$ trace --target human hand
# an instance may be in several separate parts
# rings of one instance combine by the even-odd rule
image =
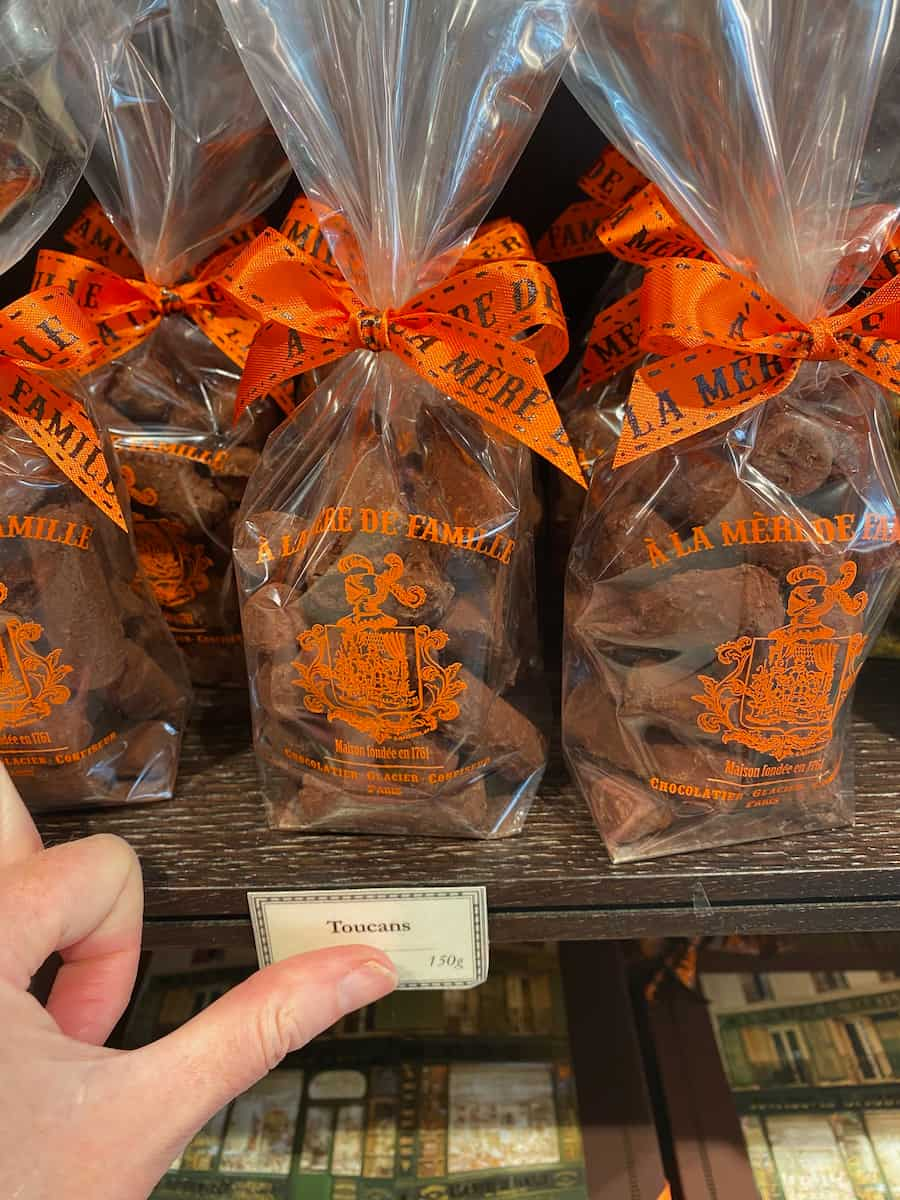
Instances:
[[[193,1135],[210,1117],[294,1051],[347,1013],[393,991],[397,977],[388,957],[371,947],[351,946],[300,955],[258,972],[174,1033],[138,1051],[120,1052],[102,1046],[124,1011],[134,985],[141,939],[143,892],[139,861],[125,841],[103,834],[44,850],[36,827],[0,763],[0,1195],[6,1200],[57,1200],[64,1195],[84,1200],[143,1200]],[[33,975],[54,950],[64,959],[45,1009],[27,990]]]

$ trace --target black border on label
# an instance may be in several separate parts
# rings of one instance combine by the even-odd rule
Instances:
[[[487,931],[487,905],[486,888],[482,885],[472,885],[468,887],[328,889],[303,890],[247,891],[247,897],[257,954],[261,966],[272,964],[272,949],[265,913],[267,904],[276,901],[281,904],[304,904],[345,902],[406,901],[439,897],[446,899],[463,898],[469,901],[474,962],[474,970],[464,983],[456,979],[400,983],[397,990],[467,990],[479,986],[486,980],[489,968],[489,943]]]

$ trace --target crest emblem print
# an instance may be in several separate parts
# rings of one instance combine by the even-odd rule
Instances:
[[[43,636],[43,628],[40,624],[0,612],[0,730],[24,727],[38,722],[50,714],[54,705],[64,704],[71,696],[70,689],[61,681],[72,672],[73,667],[61,663],[61,649],[54,649],[45,655],[39,653],[33,644]],[[0,606],[5,603],[9,593],[6,585],[0,582]]]
[[[160,517],[148,517],[133,511],[135,541],[142,570],[157,602],[166,614],[170,624],[184,624],[191,615],[170,612],[190,603],[209,588],[208,568],[213,564],[202,546],[191,543],[186,536],[188,528],[179,521]],[[158,505],[158,493],[152,488],[138,489],[134,470],[124,464],[120,469],[132,500],[149,508]]]
[[[338,569],[345,577],[344,587],[350,613],[332,625],[317,624],[297,638],[301,648],[316,655],[311,663],[293,661],[299,677],[293,682],[305,690],[305,706],[311,713],[326,714],[329,721],[340,720],[381,743],[390,739],[410,740],[435,730],[440,720],[452,720],[460,714],[456,698],[467,686],[458,677],[460,662],[444,667],[435,656],[449,642],[447,632],[424,625],[400,625],[398,619],[382,611],[391,598],[410,611],[422,608],[428,596],[420,585],[406,586],[400,582],[405,567],[399,555],[390,552],[383,559],[385,570],[378,572],[369,558],[354,553],[339,560]]]
[[[720,733],[723,743],[738,743],[779,760],[816,753],[826,747],[832,738],[834,721],[859,672],[867,637],[858,631],[841,635],[823,620],[836,606],[851,618],[862,613],[869,600],[864,590],[851,596],[849,590],[858,573],[855,562],[844,562],[835,583],[829,583],[826,571],[818,565],[806,564],[788,571],[787,580],[792,586],[787,605],[789,623],[763,638],[745,636],[717,647],[718,661],[733,668],[720,682],[704,675],[698,677],[704,693],[692,697],[707,710],[698,716],[698,726],[708,733]]]

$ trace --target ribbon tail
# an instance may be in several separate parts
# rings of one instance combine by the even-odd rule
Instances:
[[[259,322],[246,316],[233,304],[219,306],[215,311],[202,308],[191,309],[191,317],[208,339],[214,344],[242,371],[246,365],[254,337],[259,329]],[[272,400],[286,417],[292,415],[296,407],[292,388],[286,383],[272,385],[261,394]],[[234,419],[238,420],[250,401],[240,402],[240,385]]]
[[[597,315],[590,333],[583,361],[579,385],[580,389],[585,390],[607,381],[626,368],[639,360],[643,353],[639,341],[641,331],[640,304],[641,292],[637,289],[610,306]]]
[[[481,419],[493,424],[543,457],[583,487],[586,483],[557,409],[536,359],[515,345],[480,338],[473,342],[471,327],[450,318],[442,318],[440,323],[445,331],[441,337],[420,334],[416,329],[393,331],[392,350],[438,391],[458,401]]]
[[[348,334],[341,337],[327,338],[299,331],[287,326],[268,321],[258,329],[250,348],[238,391],[235,413],[236,421],[248,406],[256,400],[271,393],[279,404],[277,389],[288,380],[303,373],[336,361],[354,349]]]
[[[98,314],[97,326],[102,336],[91,360],[80,362],[75,369],[79,375],[87,375],[120,359],[129,352],[146,341],[157,329],[161,320],[160,316],[148,309],[138,324],[132,325],[129,320],[106,319]]]
[[[736,358],[734,352],[718,347],[711,347],[703,353],[689,352],[646,366],[636,373],[625,409],[625,418],[613,464],[617,468],[745,413],[762,402],[784,391],[793,381],[801,365],[800,360],[776,359],[769,355],[747,355]],[[753,358],[760,360],[754,371]]]
[[[608,211],[613,211],[622,205],[633,195],[647,186],[648,181],[641,171],[610,144],[604,150],[595,164],[578,181],[580,188],[593,199],[603,203],[607,206]]]
[[[518,349],[523,362],[535,361],[541,373],[551,371],[564,360],[569,348],[568,331],[552,272],[542,264],[530,259],[506,259],[491,263],[495,283],[503,285],[506,295],[501,297],[498,287],[486,284],[487,270],[484,266],[467,266],[452,272],[439,286],[419,294],[401,316],[401,320],[418,321],[430,312],[440,329],[453,329],[462,339],[460,345],[470,345],[473,339],[490,346],[500,337]]]
[[[841,358],[853,368],[888,391],[895,392],[900,391],[900,340],[856,335],[853,345],[848,344]]]
[[[160,323],[160,312],[149,296],[131,280],[122,277],[96,262],[43,249],[38,255],[34,284],[59,290],[64,299],[55,301],[55,310],[65,322],[68,331],[76,331],[74,309],[79,310],[81,322],[90,322],[93,333],[91,342],[84,339],[91,353],[83,353],[71,368],[84,375],[120,357],[150,337]],[[54,360],[53,366],[70,366]]]
[[[0,408],[59,468],[87,499],[125,531],[127,526],[110,473],[101,436],[84,408],[74,397],[61,391],[36,374],[5,360],[0,362]]]

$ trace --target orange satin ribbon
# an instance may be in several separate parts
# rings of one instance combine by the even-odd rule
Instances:
[[[608,146],[593,167],[577,183],[590,199],[573,203],[564,210],[538,242],[537,255],[542,262],[556,262],[603,253],[605,248],[597,242],[597,228],[636,193],[648,184],[643,174],[612,146]]]
[[[620,259],[646,268],[657,262],[679,258],[691,258],[716,263],[716,257],[678,215],[655,185],[647,184],[593,231],[596,250],[608,252]],[[639,360],[648,350],[641,340],[641,287],[601,311],[595,319],[587,341],[579,384],[583,390],[602,384]],[[867,288],[874,289],[892,278],[900,267],[900,233],[896,235],[867,282]]]
[[[117,232],[97,200],[91,200],[81,212],[78,218],[63,234],[63,240],[79,256],[101,264],[118,274],[128,277],[138,277],[142,275],[141,266]]]
[[[635,376],[613,465],[617,467],[732,418],[787,389],[804,361],[841,361],[888,389],[900,390],[900,275],[891,279],[856,307],[804,323],[753,281],[718,264],[677,257],[649,267],[641,289],[641,348],[664,358],[640,369]]]
[[[296,375],[333,362],[358,349],[394,352],[434,387],[532,448],[583,485],[583,477],[543,375],[566,356],[568,339],[555,282],[547,269],[527,255],[517,253],[521,229],[510,241],[511,225],[486,227],[462,262],[441,282],[398,308],[378,311],[366,306],[343,277],[274,230],[268,229],[223,272],[223,288],[258,321],[259,328],[251,346],[239,392],[239,411],[263,392]]]
[[[875,289],[888,282],[900,273],[900,228],[894,233],[886,249],[875,266],[865,285],[866,289]]]
[[[595,239],[600,247],[624,261],[645,267],[656,261],[677,257],[684,257],[715,261],[714,257],[673,209],[654,185],[648,184],[595,230]],[[644,352],[641,348],[640,291],[639,287],[600,312],[595,319],[587,341],[579,384],[583,390],[605,382],[640,359]]]
[[[147,339],[167,314],[182,313],[190,318],[229,359],[242,368],[258,325],[219,288],[219,277],[224,266],[265,227],[261,220],[251,222],[232,232],[220,247],[199,266],[193,278],[172,286],[162,287],[143,278],[142,269],[96,201],[91,202],[64,236],[80,255],[40,251],[33,286],[62,285],[96,323],[101,342],[91,361],[83,361],[78,368],[84,374],[120,357]],[[300,196],[290,208],[282,228],[285,235],[328,265],[332,258],[307,200]],[[294,409],[292,392],[277,388],[268,394],[288,416]]]
[[[160,286],[141,277],[125,277],[103,261],[126,265],[130,256],[101,212],[88,210],[68,233],[66,239],[98,252],[98,260],[43,249],[38,255],[34,286],[64,286],[74,301],[96,324],[101,341],[91,360],[79,364],[83,374],[118,358],[149,338],[166,315],[184,312],[237,366],[242,366],[256,326],[217,286],[221,270],[258,232],[259,225],[249,225],[233,234],[226,243],[205,261],[192,279],[172,286]]]
[[[56,387],[45,376],[45,372],[80,371],[84,362],[89,360],[99,347],[98,331],[60,287],[35,291],[0,310],[0,410],[17,425],[91,502],[123,529],[127,528],[105,455],[102,438],[86,410],[76,398]]]
[[[663,258],[684,257],[715,258],[669,205],[661,193],[634,165],[609,146],[593,169],[579,180],[579,185],[592,199],[568,206],[538,243],[538,255],[544,263],[607,253],[642,267]],[[594,320],[583,357],[579,386],[583,391],[605,382],[640,359],[640,289],[636,289],[602,310]]]

